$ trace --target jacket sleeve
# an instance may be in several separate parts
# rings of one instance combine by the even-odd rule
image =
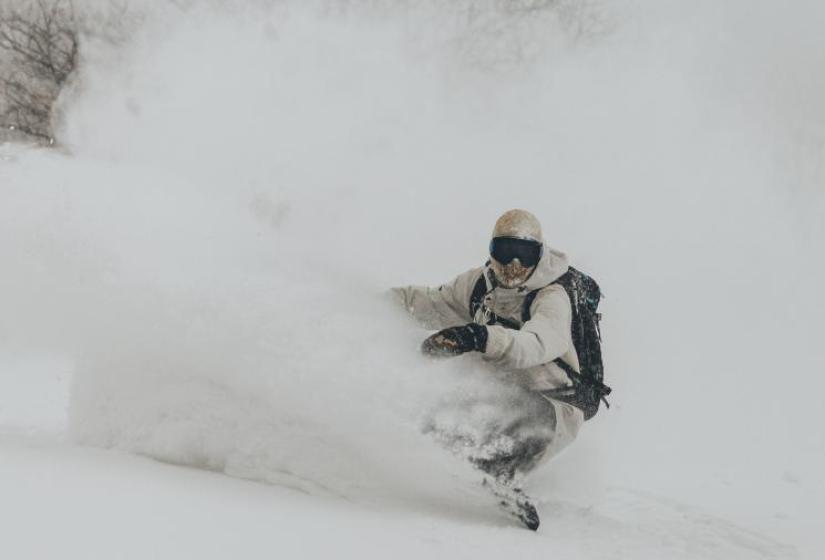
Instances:
[[[466,323],[472,320],[469,310],[469,301],[473,286],[481,273],[482,268],[475,268],[460,275],[450,282],[437,287],[409,286],[392,288],[392,292],[396,295],[411,315],[426,327],[432,329],[441,329]]]
[[[553,287],[542,292],[537,296],[531,308],[531,319],[524,324],[520,330],[514,330],[495,325],[488,327],[488,340],[484,358],[506,369],[524,369],[547,363],[566,354],[573,346],[571,334],[572,311],[569,299],[563,288]]]

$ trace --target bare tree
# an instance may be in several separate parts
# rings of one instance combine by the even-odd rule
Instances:
[[[522,70],[549,50],[594,42],[609,34],[611,30],[610,14],[603,0],[319,0],[330,15],[352,12],[381,16],[392,16],[400,13],[420,18],[426,25],[417,27],[422,30],[422,45],[426,50],[434,38],[439,45],[448,47],[450,53],[457,56],[463,64],[483,71],[508,72]],[[414,27],[410,31],[415,35],[419,34]]]
[[[37,138],[50,144],[54,142],[52,127],[52,113],[54,104],[61,90],[77,67],[79,46],[78,25],[72,0],[34,0],[21,4],[12,4],[7,0],[0,0],[0,50],[3,57],[0,76],[0,126],[8,130],[16,131]]]

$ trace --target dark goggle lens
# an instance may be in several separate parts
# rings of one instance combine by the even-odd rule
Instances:
[[[490,253],[493,258],[500,263],[506,265],[518,258],[521,264],[526,267],[531,267],[536,265],[539,261],[542,255],[542,245],[538,242],[527,240],[511,238],[495,238],[491,241],[490,248]]]

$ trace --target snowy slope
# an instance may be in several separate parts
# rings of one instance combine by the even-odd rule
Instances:
[[[148,460],[111,452],[77,448],[39,438],[3,435],[0,439],[3,461],[0,467],[0,486],[5,502],[16,506],[0,509],[0,521],[6,529],[0,551],[8,558],[221,558],[225,557],[336,558],[391,557],[398,558],[500,558],[516,554],[521,558],[545,558],[550,554],[574,558],[666,558],[753,559],[793,558],[792,551],[760,535],[664,500],[627,491],[610,492],[599,504],[586,508],[562,500],[542,504],[546,528],[535,534],[516,527],[489,512],[408,507],[373,508],[339,499],[314,496],[293,490],[232,479],[213,473],[165,465]]]
[[[606,2],[610,33],[580,37],[554,15],[524,19],[490,8],[467,20],[456,3],[433,2],[385,9],[355,1],[350,12],[297,8],[299,3],[231,10],[202,6],[183,13],[159,8],[117,49],[89,42],[78,81],[61,100],[62,151],[7,145],[0,147],[0,489],[3,558],[82,557],[365,556],[637,558],[820,558],[825,552],[821,511],[825,503],[821,321],[824,311],[822,249],[821,128],[825,118],[820,5],[801,1],[794,10],[749,3]],[[545,523],[536,535],[513,526],[477,488],[476,474],[420,433],[430,411],[461,398],[489,398],[491,419],[507,411],[502,388],[473,356],[434,365],[417,354],[424,335],[386,296],[386,287],[404,283],[439,283],[484,261],[490,226],[502,210],[521,206],[539,215],[550,241],[600,280],[605,292],[605,350],[614,406],[586,425],[576,443],[529,481]]]

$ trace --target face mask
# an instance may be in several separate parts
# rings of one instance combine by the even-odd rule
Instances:
[[[529,278],[535,267],[526,267],[521,264],[519,259],[513,259],[510,263],[505,265],[500,263],[494,258],[491,262],[491,267],[498,283],[505,288],[514,288],[524,283]]]

